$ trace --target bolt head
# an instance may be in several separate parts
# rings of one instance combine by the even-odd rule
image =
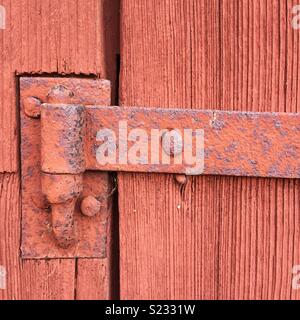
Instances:
[[[24,111],[27,116],[31,118],[39,118],[41,113],[41,106],[42,102],[37,98],[33,97],[28,97],[24,99],[23,103],[24,107]]]
[[[83,199],[81,205],[81,211],[83,215],[90,217],[92,217],[96,215],[100,212],[101,207],[101,203],[96,198],[92,196],[88,196]]]
[[[172,156],[176,156],[182,153],[183,151],[183,141],[181,133],[177,130],[172,130],[163,134],[162,139],[162,147],[165,152],[169,155]]]
[[[179,175],[175,175],[175,179],[177,183],[181,185],[185,185],[187,182],[187,176],[185,175],[181,175],[177,174]]]

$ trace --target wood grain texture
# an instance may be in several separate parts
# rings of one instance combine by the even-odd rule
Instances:
[[[83,75],[94,76],[111,80],[115,89],[117,81],[117,58],[119,43],[119,0],[13,0],[4,0],[0,3],[5,7],[7,19],[5,30],[0,30],[0,172],[18,172],[19,168],[18,159],[18,94],[17,75],[25,74],[30,75],[45,74],[78,76]],[[0,264],[6,267],[8,274],[7,290],[0,290],[0,299],[71,299],[92,297],[98,299],[110,297],[112,285],[108,267],[115,252],[111,253],[107,259],[93,261],[89,264],[79,260],[24,261],[19,260],[21,211],[20,204],[20,187],[19,174],[0,174]],[[113,90],[113,102],[115,102],[115,90]]]
[[[6,268],[7,276],[7,286],[6,290],[0,290],[0,300],[6,299],[10,300],[21,299],[56,299],[60,300],[67,299],[74,299],[75,264],[75,260],[27,261],[22,261],[19,259],[20,253],[20,207],[19,194],[20,182],[17,174],[1,174],[0,180],[0,264]]]
[[[119,42],[118,34],[119,16],[119,0],[80,0],[76,1],[70,0],[4,0],[0,3],[6,8],[6,30],[0,30],[0,131],[0,172],[14,172],[18,169],[17,154],[17,91],[16,74],[43,74],[47,73],[60,74],[93,75],[111,80],[114,86],[116,82],[116,58]]]
[[[183,187],[176,184],[173,177],[168,175],[120,174],[119,180],[121,299],[300,299],[300,292],[292,289],[292,266],[300,264],[299,201],[300,184],[298,180],[282,180],[224,177],[204,177],[190,178],[188,184]],[[164,0],[123,0],[121,11],[121,55],[122,59],[120,99],[122,105],[157,106],[231,110],[300,112],[300,82],[298,76],[300,69],[300,32],[291,28],[292,15],[290,10],[298,1],[255,0],[251,1],[225,0]]]
[[[79,259],[77,265],[79,273],[76,278],[76,287],[80,290],[76,290],[76,300],[106,300],[110,298],[110,293],[108,289],[110,286],[110,272],[109,265],[106,260],[92,259]]]
[[[21,261],[19,260],[20,248],[20,201],[19,196],[20,182],[17,174],[1,174],[0,177],[0,265],[6,268],[7,276],[7,286],[6,290],[0,290],[0,300],[7,299],[18,299],[22,291],[21,282]]]

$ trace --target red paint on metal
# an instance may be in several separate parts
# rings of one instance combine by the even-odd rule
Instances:
[[[100,211],[101,207],[101,203],[96,198],[92,196],[87,196],[89,197],[84,198],[82,202],[81,203],[81,211],[85,216],[92,217],[96,215]]]
[[[86,150],[87,169],[110,171],[152,172],[175,173],[185,173],[189,166],[185,164],[176,164],[172,163],[168,165],[160,164],[152,165],[149,159],[149,164],[108,164],[102,167],[96,160],[96,151],[100,144],[96,139],[97,131],[103,128],[112,129],[118,136],[120,120],[127,121],[128,131],[138,128],[145,130],[150,138],[152,129],[164,129],[175,128],[182,132],[186,127],[193,130],[204,129],[204,170],[203,174],[208,175],[248,176],[259,177],[300,178],[300,114],[237,112],[195,110],[123,107],[100,107],[86,108],[87,115]]]
[[[34,118],[38,118],[40,117],[41,107],[41,101],[38,99],[34,97],[28,97],[23,101],[24,107],[24,111],[27,116]]]
[[[52,136],[51,140],[42,139],[46,148],[42,147],[43,157],[47,157],[47,165],[42,167],[44,171],[55,173],[80,173],[87,170],[146,172],[174,173],[184,174],[195,165],[187,163],[183,156],[180,164],[170,159],[170,163],[152,163],[151,155],[151,133],[154,128],[161,131],[175,129],[184,137],[184,130],[189,128],[193,132],[201,128],[204,133],[204,171],[198,174],[265,177],[300,178],[300,115],[283,113],[258,113],[170,109],[127,107],[113,107],[91,106],[86,107],[67,105],[43,104],[41,113],[48,115],[49,120],[45,115],[46,138]],[[126,122],[128,134],[133,129],[143,129],[148,138],[148,158],[146,163],[131,163],[129,157],[127,163],[120,163],[118,151],[122,149],[120,145],[119,132],[121,121]],[[101,144],[97,139],[97,132],[104,129],[113,131],[116,137],[116,153],[115,162],[108,162],[101,165],[97,159],[97,151]],[[160,158],[164,148],[162,142],[156,152],[155,158]],[[130,142],[128,138],[126,150],[131,148],[135,142]],[[196,143],[193,142],[193,153],[196,154]],[[83,124],[82,118],[86,118],[86,125]],[[78,126],[74,127],[75,122]]]
[[[83,175],[83,187],[75,174],[61,175],[50,174],[44,175],[42,181],[41,152],[41,121],[30,117],[25,114],[25,102],[31,97],[38,98],[42,103],[49,102],[49,93],[59,86],[63,86],[75,94],[70,97],[73,104],[85,105],[99,103],[103,105],[110,105],[110,86],[109,81],[84,79],[52,78],[21,78],[20,84],[21,88],[21,140],[22,180],[22,258],[27,259],[54,258],[72,258],[76,257],[87,258],[106,258],[107,240],[107,226],[111,205],[109,196],[111,188],[110,180],[107,173],[85,171]],[[84,217],[80,210],[80,203],[86,196],[92,196],[98,199],[102,204],[100,212],[92,218]],[[56,132],[54,123],[50,123],[53,127],[52,134]],[[49,140],[54,138],[49,130]],[[55,151],[52,144],[48,151]],[[45,136],[47,131],[44,130],[44,138],[48,141]],[[58,238],[61,247],[56,243]],[[54,180],[55,184],[48,183]],[[72,217],[73,208],[76,208]],[[74,246],[69,247],[74,242]],[[74,230],[72,227],[74,221]],[[73,183],[69,183],[73,179]]]
[[[51,207],[52,229],[59,246],[63,248],[68,248],[74,244],[77,238],[77,235],[74,229],[74,215],[76,203],[83,190],[83,179],[82,175],[59,174],[60,175],[42,173],[42,191]]]
[[[84,146],[85,107],[78,105],[45,104],[42,106],[41,117],[41,151],[42,171],[47,173],[70,174],[79,174],[84,172],[86,167],[85,163]]]
[[[131,163],[129,158],[126,164],[118,162],[119,157],[117,153],[115,163],[100,164],[97,160],[96,153],[102,142],[97,141],[97,135],[100,129],[112,130],[116,136],[116,150],[121,150],[118,138],[121,120],[126,122],[128,132],[135,129],[143,129],[149,139],[149,152],[151,145],[151,133],[153,129],[172,131],[177,130],[183,134],[184,129],[189,129],[193,131],[200,129],[204,131],[204,170],[202,174],[263,177],[300,178],[300,115],[284,113],[265,113],[170,109],[130,107],[111,107],[98,105],[109,102],[109,83],[105,81],[99,81],[76,79],[33,79],[27,78],[21,80],[22,101],[27,101],[31,97],[37,98],[44,103],[41,106],[41,132],[42,142],[40,142],[40,125],[38,120],[29,119],[23,115],[22,132],[22,159],[26,173],[33,162],[26,157],[27,152],[32,154],[37,153],[40,147],[42,151],[42,171],[51,174],[81,174],[87,170],[145,172],[152,172],[185,174],[194,166],[183,161],[179,164],[172,161],[168,164],[153,164],[149,155],[147,163]],[[159,159],[163,148],[162,142],[156,152]],[[65,218],[65,225],[71,221],[68,214]],[[127,141],[129,149],[135,143]],[[34,140],[33,135],[38,136],[38,140]],[[196,145],[193,145],[194,155]],[[64,204],[71,210],[69,204]],[[32,142],[35,142],[34,151]]]

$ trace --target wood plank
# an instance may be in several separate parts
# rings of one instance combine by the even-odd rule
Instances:
[[[115,88],[116,80],[118,41],[118,10],[119,0],[108,1],[102,0],[82,0],[76,1],[62,0],[45,0],[41,1],[27,0],[3,0],[1,4],[6,10],[6,30],[0,30],[0,65],[1,69],[0,90],[0,172],[14,172],[18,169],[17,154],[17,95],[16,74],[43,74],[47,73],[60,74],[93,75],[111,80]]]
[[[20,212],[19,189],[20,182],[17,174],[0,174],[0,265],[5,267],[7,275],[6,290],[0,290],[0,300],[11,299],[73,299],[74,295],[75,263],[74,260],[30,261],[22,261],[19,259],[20,253]]]
[[[101,259],[103,260],[95,259],[79,259],[77,265],[78,270],[79,272],[76,279],[76,286],[78,290],[76,292],[76,299],[81,300],[106,300],[110,298],[110,292],[109,288],[110,274],[109,265],[107,259]]]
[[[72,300],[76,299],[75,292],[76,285],[75,284],[76,279],[75,266],[75,260],[71,259],[62,260],[54,259],[55,260],[41,261],[31,261],[29,260],[22,262],[21,275],[22,287],[21,285],[22,290],[20,293],[20,299],[25,300]]]
[[[292,267],[300,263],[299,240],[299,199],[300,185],[298,180],[286,180],[222,177],[199,177],[190,179],[185,187],[176,184],[172,175],[119,174],[121,299],[300,299],[300,292],[292,289]],[[297,76],[299,72],[300,33],[290,27],[292,19],[291,9],[298,1],[255,0],[251,1],[214,0],[160,1],[124,0],[122,4],[121,47],[122,61],[120,91],[121,105],[178,107],[187,106],[197,109],[213,109],[220,106],[225,110],[299,112],[300,81]]]
[[[3,0],[1,4],[5,7],[7,19],[5,30],[0,30],[0,66],[1,70],[0,83],[0,172],[17,172],[19,167],[18,160],[18,124],[17,105],[18,90],[16,74],[88,75],[111,80],[115,89],[117,81],[117,58],[119,42],[119,0],[108,1],[104,0],[80,0],[76,1],[62,0],[45,0],[41,1],[29,0]],[[0,290],[0,299],[72,299],[84,296],[92,296],[99,299],[109,296],[110,284],[106,279],[104,283],[101,275],[109,276],[108,267],[110,260],[93,261],[93,267],[88,273],[89,267],[80,261],[76,267],[76,260],[24,261],[19,260],[21,208],[19,203],[20,197],[18,173],[1,175],[0,214],[0,263],[8,269],[8,283],[7,290]],[[100,287],[96,292],[92,292],[96,286]],[[79,279],[84,275],[84,283]],[[113,89],[113,102],[116,95]]]
[[[7,278],[6,283],[6,290],[0,290],[0,300],[7,299],[18,299],[21,295],[22,290],[21,287],[21,267],[19,258],[20,240],[20,211],[19,188],[19,179],[17,174],[1,174],[0,177],[0,265],[6,269]]]

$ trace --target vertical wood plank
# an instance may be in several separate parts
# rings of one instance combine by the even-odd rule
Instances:
[[[18,169],[17,156],[17,115],[16,111],[17,97],[16,73],[20,74],[24,73],[35,74],[45,73],[94,75],[111,80],[114,86],[116,82],[116,56],[118,52],[119,38],[119,0],[108,1],[104,0],[45,0],[41,1],[29,0],[3,0],[1,3],[6,10],[6,29],[0,31],[0,172],[14,172]]]
[[[22,283],[20,295],[20,299],[25,300],[72,300],[76,299],[75,292],[76,285],[75,284],[76,279],[75,266],[75,260],[71,259],[63,260],[54,259],[56,260],[42,261],[23,261],[21,271],[21,281]]]
[[[75,260],[33,261],[22,261],[19,259],[20,253],[20,202],[19,198],[20,182],[17,174],[2,174],[0,177],[0,265],[5,267],[7,275],[6,286],[6,290],[0,290],[0,300],[10,299],[53,299],[55,300],[74,299]]]
[[[299,198],[300,186],[298,180],[282,180],[224,177],[204,177],[190,178],[187,186],[181,187],[176,184],[172,176],[154,175],[119,174],[121,299],[300,299],[300,292],[292,289],[292,267],[299,264]],[[299,32],[291,28],[291,8],[298,1],[255,0],[251,1],[213,0],[161,1],[123,0],[121,14],[121,105],[131,105],[233,110],[299,112],[299,100]]]
[[[80,0],[76,1],[68,0],[4,0],[0,3],[6,8],[6,30],[0,30],[0,172],[18,172],[19,168],[18,157],[18,92],[16,75],[29,74],[91,75],[111,80],[115,89],[117,81],[117,58],[119,43],[119,0]],[[110,297],[110,283],[105,277],[110,276],[108,267],[111,258],[91,262],[91,269],[85,261],[65,260],[37,261],[21,261],[19,251],[21,234],[20,229],[21,213],[20,202],[19,173],[1,175],[0,182],[1,189],[0,198],[0,265],[4,265],[7,269],[8,275],[8,285],[7,290],[0,290],[0,299],[70,299],[90,297],[97,299]],[[113,90],[113,102],[116,96]],[[95,286],[99,289],[94,291]]]
[[[7,299],[16,299],[20,298],[22,290],[21,275],[21,269],[19,257],[20,239],[20,218],[19,179],[17,174],[0,174],[0,264],[5,268],[7,277],[5,290],[0,290],[0,300]]]
[[[81,300],[106,300],[110,298],[110,283],[109,285],[110,278],[110,274],[109,265],[107,259],[100,260],[98,259],[89,259],[85,260],[79,258],[77,267],[78,269],[78,273],[76,279],[76,299]]]

